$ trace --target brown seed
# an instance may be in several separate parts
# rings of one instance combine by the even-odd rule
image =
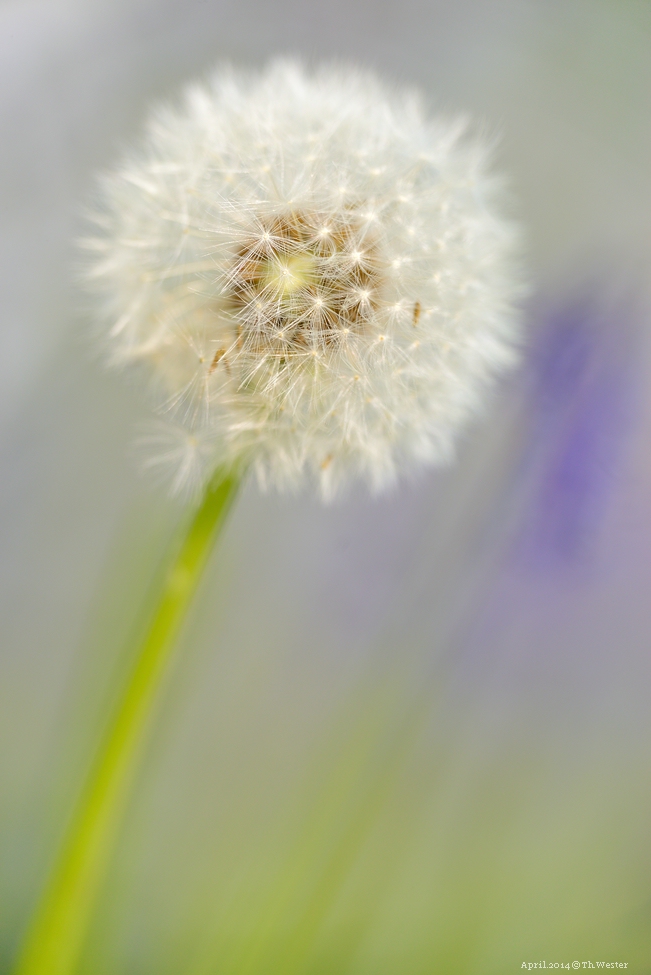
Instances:
[[[209,369],[209,374],[212,374],[215,370],[220,361],[227,351],[223,348],[219,348],[215,353],[211,362]]]

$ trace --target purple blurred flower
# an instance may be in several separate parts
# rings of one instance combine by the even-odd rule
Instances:
[[[526,507],[517,547],[528,564],[540,565],[588,559],[614,493],[621,481],[627,446],[633,429],[637,394],[637,313],[631,297],[605,295],[603,289],[587,289],[570,303],[551,312],[537,333],[525,379],[527,398],[526,436],[528,443],[514,488],[523,493]]]

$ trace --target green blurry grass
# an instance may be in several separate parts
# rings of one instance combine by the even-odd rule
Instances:
[[[538,727],[491,731],[467,702],[452,707],[436,681],[416,683],[393,671],[366,674],[306,751],[307,760],[296,764],[291,788],[277,793],[260,783],[255,830],[234,825],[207,854],[195,890],[186,878],[183,915],[168,932],[156,927],[146,901],[130,924],[131,937],[120,944],[119,903],[125,891],[116,880],[106,900],[114,924],[99,924],[84,960],[83,975],[118,972],[170,975],[406,975],[496,975],[519,970],[523,961],[626,960],[631,971],[648,972],[651,955],[648,864],[650,847],[646,823],[651,789],[636,773],[645,761],[642,748],[623,763],[615,750],[604,758],[605,740],[578,754],[555,737],[547,740]]]

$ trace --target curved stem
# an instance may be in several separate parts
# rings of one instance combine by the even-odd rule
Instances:
[[[171,552],[168,570],[162,581],[150,623],[135,655],[133,665],[103,737],[53,871],[38,906],[14,975],[72,975],[79,957],[96,898],[106,874],[123,812],[127,803],[161,693],[162,684],[169,667],[175,640],[200,579],[214,542],[237,491],[240,479],[231,471],[220,471],[215,475],[191,521],[180,545]]]

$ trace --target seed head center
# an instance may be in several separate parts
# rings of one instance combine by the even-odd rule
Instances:
[[[263,290],[270,292],[272,296],[280,298],[294,294],[302,289],[314,287],[317,281],[315,256],[308,252],[297,252],[273,258],[261,262],[260,268]]]
[[[379,305],[383,279],[383,268],[377,242],[369,238],[356,211],[345,211],[337,215],[319,213],[295,212],[260,222],[259,230],[246,239],[236,254],[230,281],[230,301],[237,320],[241,347],[250,352],[281,357],[284,363],[293,353],[300,354],[344,341],[353,333],[361,334],[370,331]]]

